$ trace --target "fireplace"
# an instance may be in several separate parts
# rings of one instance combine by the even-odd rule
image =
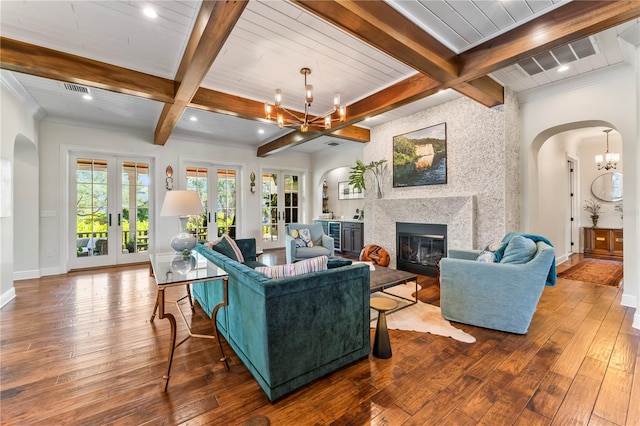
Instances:
[[[437,273],[437,265],[442,257],[445,257],[447,252],[447,225],[436,224],[410,223],[396,222],[396,239],[397,243],[396,260],[396,265],[397,269],[403,270],[426,276],[436,277]]]

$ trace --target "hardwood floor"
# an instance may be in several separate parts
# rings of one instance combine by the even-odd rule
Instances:
[[[546,425],[551,424],[640,425],[640,331],[631,327],[634,310],[620,306],[621,289],[559,279],[555,287],[546,287],[527,335],[521,336],[454,323],[477,339],[475,344],[467,344],[432,334],[390,330],[393,358],[386,360],[370,357],[331,374],[271,405],[249,373],[225,342],[225,351],[231,356],[229,373],[221,365],[214,340],[190,339],[177,349],[168,393],[160,392],[168,349],[169,325],[166,320],[149,321],[156,292],[147,264],[79,272],[15,282],[17,297],[0,311],[1,352],[0,421],[3,425],[44,424],[160,424],[223,425],[242,424],[261,415],[269,418],[272,425],[412,425],[433,424]],[[420,276],[420,300],[437,304],[439,296],[433,279]],[[283,253],[266,251],[262,260],[267,263],[283,262]],[[173,300],[184,294],[184,288],[172,288],[167,295]],[[559,272],[580,259],[576,256],[558,267]],[[178,339],[185,335],[185,327],[178,318]],[[175,304],[167,308],[175,313]],[[196,314],[194,322],[203,322]]]

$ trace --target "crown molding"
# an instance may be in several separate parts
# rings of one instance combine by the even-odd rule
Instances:
[[[39,122],[43,121],[48,116],[42,108],[26,90],[11,72],[4,70],[0,70],[0,83],[25,107],[28,113]]]

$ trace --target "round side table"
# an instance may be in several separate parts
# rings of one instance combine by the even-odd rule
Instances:
[[[375,335],[372,354],[377,358],[386,359],[391,358],[392,352],[388,332],[386,320],[386,312],[390,310],[395,309],[398,305],[396,301],[388,298],[380,298],[376,297],[370,299],[370,307],[378,311],[378,315]]]

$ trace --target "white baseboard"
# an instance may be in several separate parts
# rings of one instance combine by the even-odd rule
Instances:
[[[564,255],[557,257],[556,258],[556,265],[558,265],[562,263],[567,261],[569,259],[569,255],[571,254],[564,254]]]
[[[21,271],[15,272],[14,270],[14,278],[13,276],[14,281],[19,280],[32,279],[36,278],[40,278],[40,271],[38,270],[32,270],[30,271]]]
[[[44,268],[40,269],[40,275],[43,276],[58,275],[67,273],[69,271],[65,271],[60,267],[53,267],[49,268]]]
[[[640,330],[640,314],[639,310],[636,310],[636,314],[634,316],[634,320],[632,324],[632,327]]]
[[[623,294],[621,298],[621,305],[626,307],[635,308],[636,308],[638,313],[637,297],[633,295]],[[623,285],[623,283],[620,284]]]
[[[0,308],[4,307],[5,305],[11,301],[16,297],[15,289],[13,286],[11,289],[4,293],[0,296]]]

